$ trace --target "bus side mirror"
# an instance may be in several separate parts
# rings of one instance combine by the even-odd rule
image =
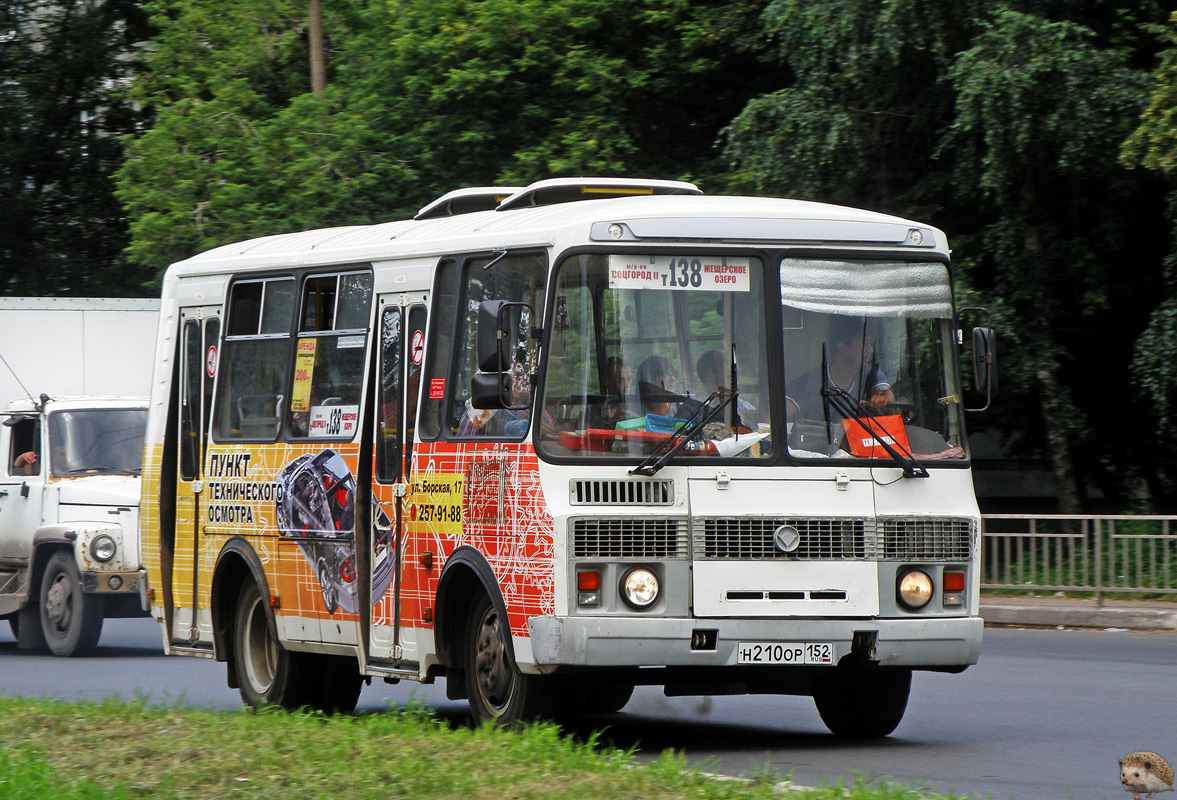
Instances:
[[[502,300],[480,302],[478,313],[477,328],[478,369],[484,373],[499,373],[509,369],[508,347],[510,332],[509,315],[504,313],[504,306],[516,305]]]
[[[475,409],[527,408],[530,404],[530,381],[524,389],[513,392],[513,379],[517,365],[514,356],[523,355],[523,370],[530,374],[530,365],[526,363],[527,336],[537,337],[538,332],[529,326],[535,313],[528,303],[493,300],[480,303],[477,318],[478,329],[476,338],[478,370],[471,380],[471,404]],[[520,398],[525,395],[526,402]]]
[[[511,376],[509,372],[478,372],[471,378],[471,406],[476,409],[500,409],[509,407],[509,396],[511,384]]]
[[[985,391],[987,398],[997,394],[998,388],[996,365],[996,337],[992,328],[984,327],[976,327],[972,329],[973,347],[973,370],[976,389]]]
[[[986,325],[972,328],[972,353],[974,389],[985,396],[985,404],[979,408],[965,408],[966,411],[976,412],[988,410],[998,389],[996,365],[996,337],[991,321],[991,316],[987,309],[976,307],[969,307],[958,310],[962,315],[968,312],[977,312],[985,315]],[[958,340],[961,344],[961,330],[957,329]]]

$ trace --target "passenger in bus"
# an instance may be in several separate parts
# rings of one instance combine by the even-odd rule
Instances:
[[[605,359],[604,382],[601,393],[603,398],[600,404],[589,408],[587,412],[585,427],[613,429],[619,421],[639,415],[629,407],[633,382],[633,373],[628,363],[622,356],[610,356]]]
[[[645,413],[663,416],[676,416],[677,405],[688,398],[676,393],[677,375],[670,360],[662,356],[650,356],[639,365],[638,376],[639,394]]]
[[[720,349],[713,349],[704,352],[696,361],[696,370],[700,383],[700,391],[698,397],[692,397],[681,403],[677,410],[677,416],[681,418],[689,418],[701,408],[706,399],[716,392],[727,388],[731,372],[729,360]],[[754,427],[755,406],[740,396],[736,398],[736,407],[740,414],[741,421],[745,426]]]

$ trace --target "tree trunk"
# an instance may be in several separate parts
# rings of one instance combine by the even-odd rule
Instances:
[[[308,33],[311,75],[311,87],[313,94],[317,97],[321,97],[326,87],[326,70],[324,41],[322,17],[322,0],[310,0]]]
[[[1082,512],[1073,462],[1064,420],[1064,414],[1057,381],[1052,371],[1046,364],[1040,363],[1037,369],[1037,379],[1039,384],[1041,412],[1046,426],[1047,445],[1053,473],[1057,483],[1059,512],[1063,514],[1077,514]]]

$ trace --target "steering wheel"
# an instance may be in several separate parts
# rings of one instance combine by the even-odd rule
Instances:
[[[891,414],[900,414],[905,423],[915,423],[919,417],[919,408],[913,403],[906,401],[894,400],[877,406],[863,403],[863,407],[872,416],[881,416]]]

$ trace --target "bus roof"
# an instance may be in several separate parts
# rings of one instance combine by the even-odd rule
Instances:
[[[377,261],[397,258],[580,242],[652,244],[687,241],[776,245],[842,245],[852,247],[909,247],[915,252],[948,254],[945,235],[930,226],[871,211],[813,202],[773,198],[654,193],[649,195],[616,197],[484,211],[366,225],[320,229],[257,238],[215,248],[173,265],[169,272],[175,276]]]

